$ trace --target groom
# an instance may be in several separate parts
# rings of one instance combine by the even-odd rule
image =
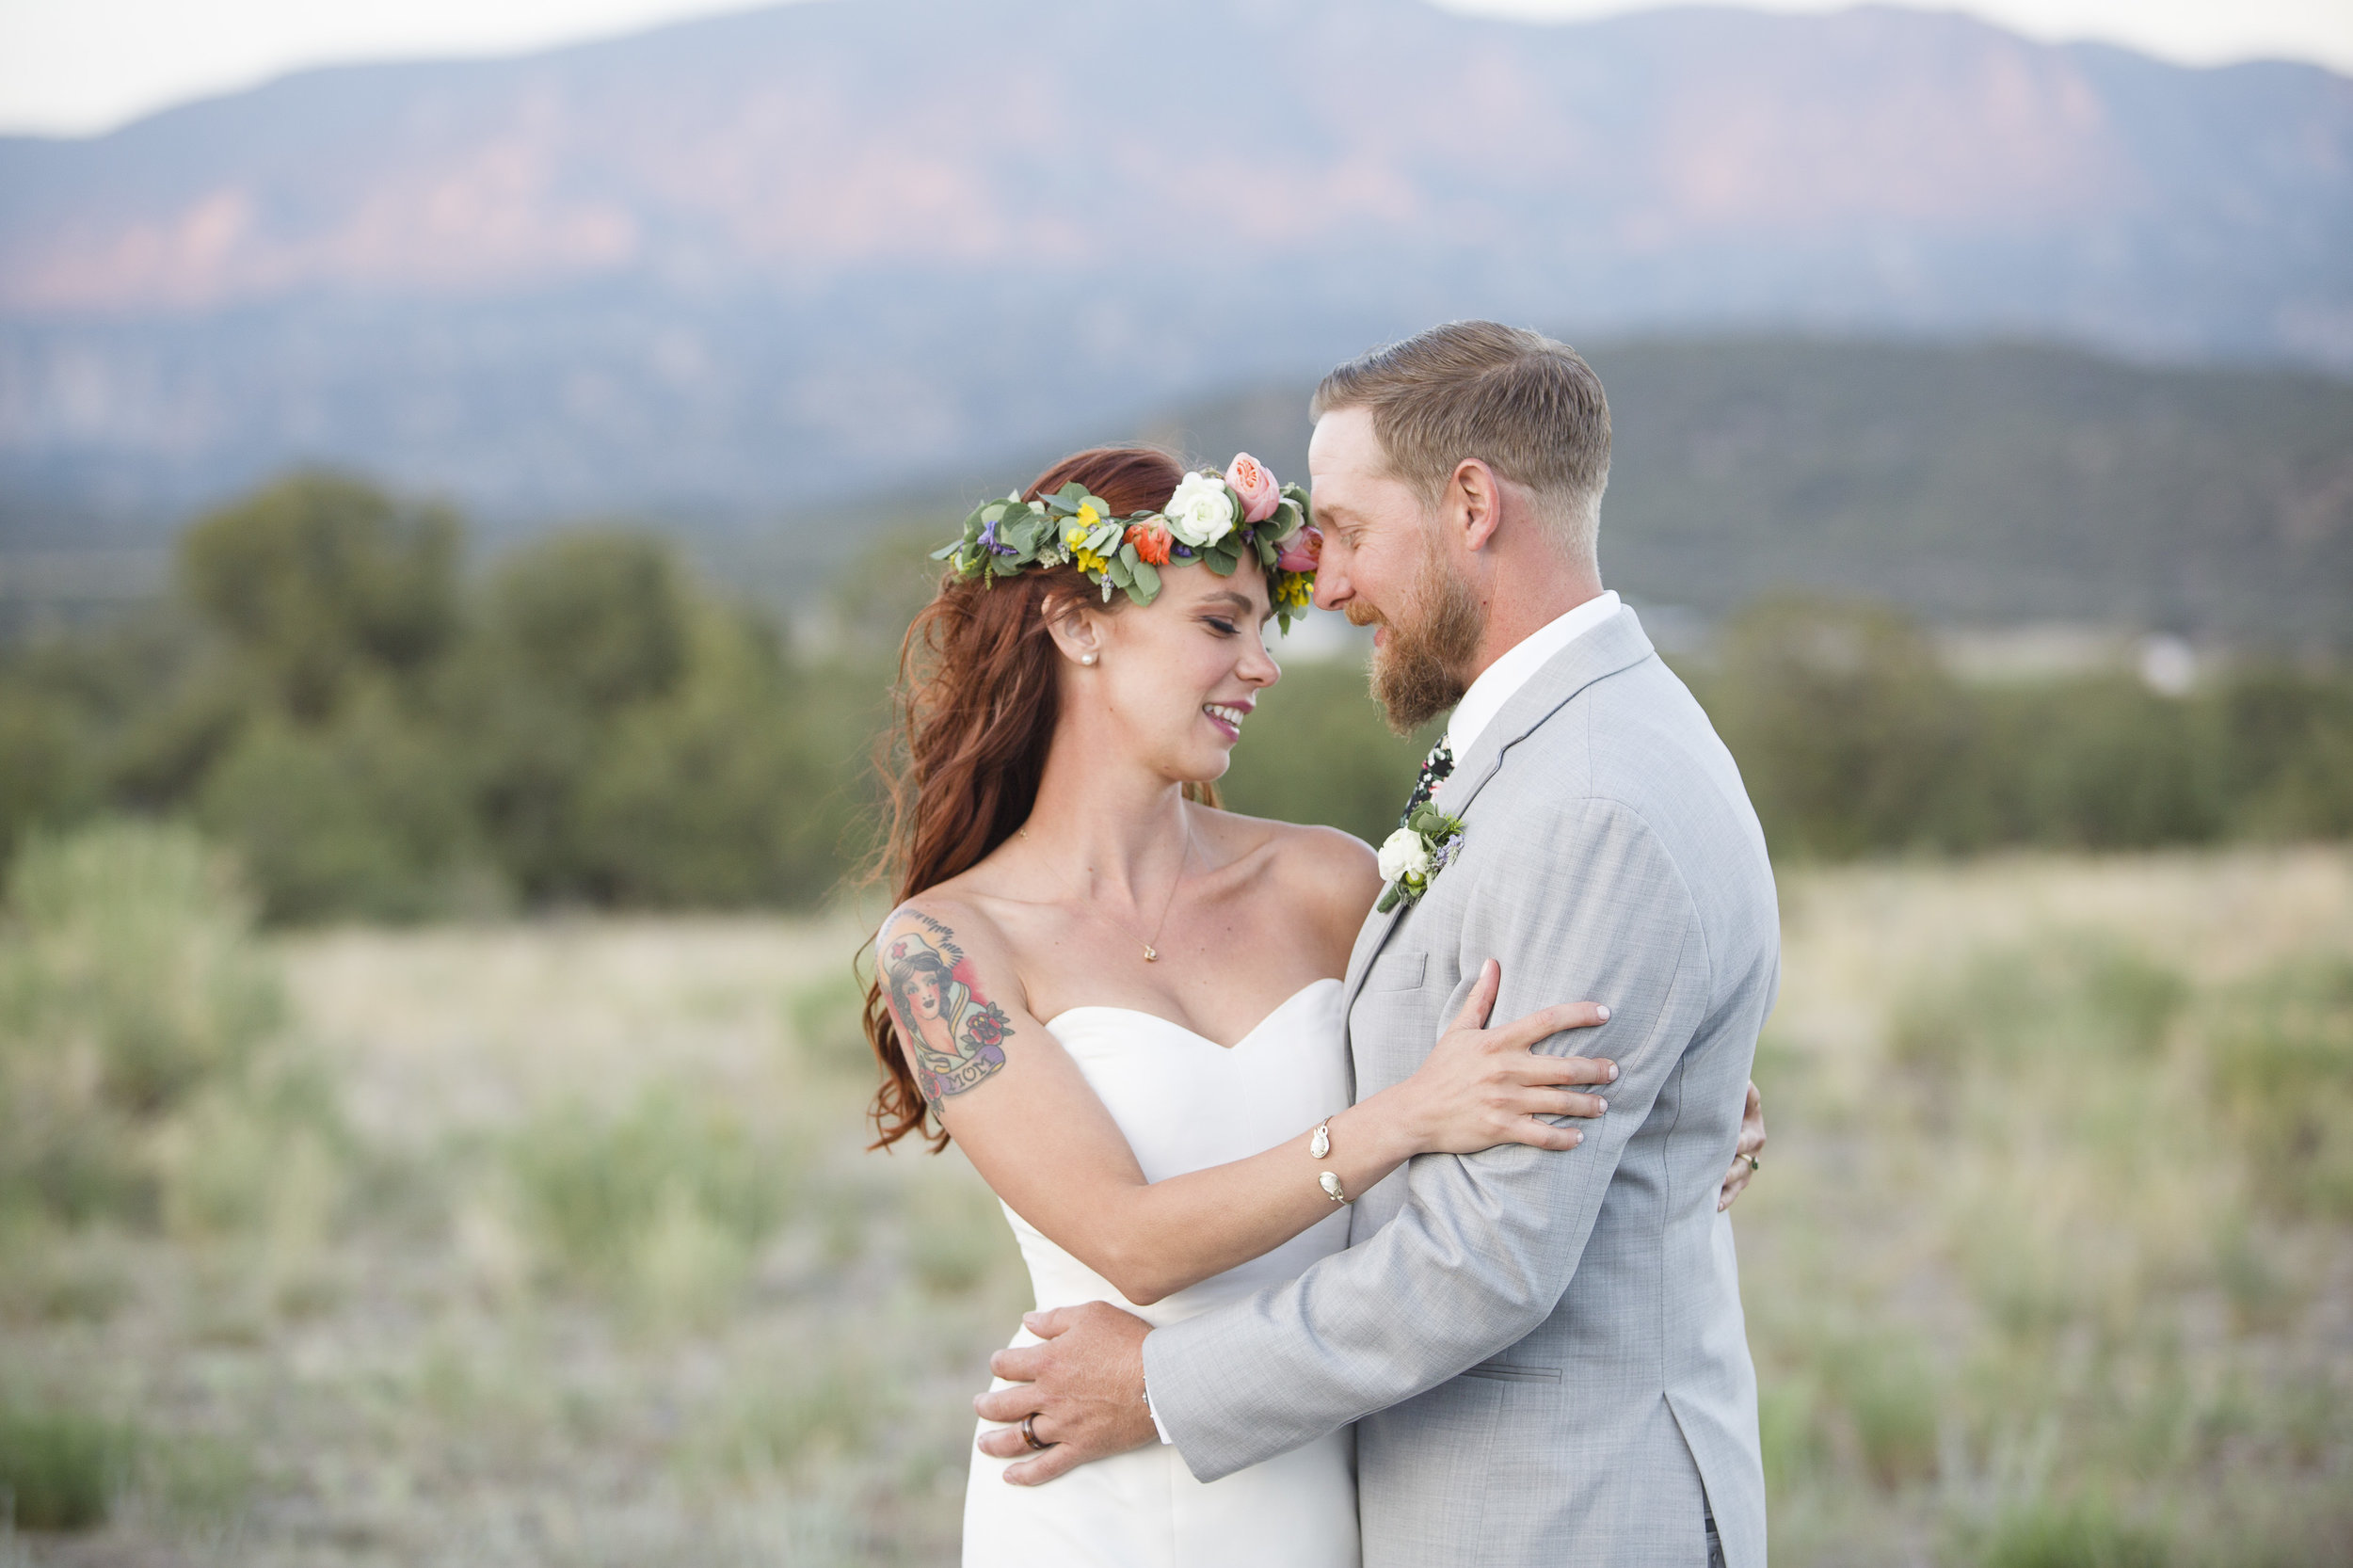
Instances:
[[[1365,1561],[1373,1568],[1576,1563],[1600,1568],[1764,1568],[1767,1540],[1756,1405],[1730,1227],[1717,1194],[1738,1132],[1754,1045],[1778,984],[1778,910],[1764,841],[1736,767],[1701,710],[1597,572],[1595,538],[1609,455],[1609,417],[1599,378],[1566,344],[1485,322],[1437,328],[1334,370],[1315,394],[1314,514],[1325,536],[1316,599],[1375,630],[1374,693],[1401,729],[1455,709],[1426,775],[1438,808],[1465,824],[1455,853],[1419,896],[1367,920],[1345,980],[1357,1094],[1369,1095],[1412,1074],[1493,956],[1502,965],[1497,1017],[1591,998],[1612,1016],[1577,1051],[1617,1061],[1609,1111],[1574,1152],[1505,1145],[1472,1156],[1422,1156],[1357,1199],[1350,1246],[1285,1285],[1158,1330],[1101,1303],[1032,1316],[1045,1344],[997,1354],[998,1375],[1022,1381],[980,1401],[984,1417],[1033,1423],[1054,1445],[1030,1463],[1034,1480],[1153,1440],[1175,1442],[1193,1475],[1211,1480],[1355,1422]],[[984,1444],[1021,1452],[1017,1432]]]

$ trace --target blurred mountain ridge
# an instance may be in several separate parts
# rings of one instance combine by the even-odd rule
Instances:
[[[127,542],[293,460],[339,461],[510,518],[621,507],[720,528],[950,472],[1236,386],[1287,379],[1436,319],[1483,313],[1597,335],[1793,327],[1828,333],[2056,336],[2137,356],[2353,363],[2353,83],[2309,66],[2180,69],[2102,45],[2044,46],[1959,17],[1870,8],[1807,18],[1695,8],[1564,25],[1467,17],[1408,0],[818,0],[515,58],[312,71],[84,140],[0,139],[0,521]]]
[[[1771,594],[1878,600],[1943,627],[2070,626],[2125,633],[2166,633],[2242,649],[2326,654],[2353,650],[2353,385],[2300,371],[2239,367],[2146,366],[2051,345],[2009,342],[1965,345],[1735,337],[1596,343],[1585,349],[1608,389],[1613,423],[1613,470],[1602,514],[1604,576],[1645,606],[1671,606],[1713,622]],[[1305,471],[1310,381],[1206,400],[1146,422],[1144,437],[1205,461],[1247,448],[1283,475]]]

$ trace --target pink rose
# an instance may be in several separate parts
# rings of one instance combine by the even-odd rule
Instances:
[[[1234,458],[1225,476],[1229,487],[1242,502],[1244,521],[1254,524],[1271,518],[1281,502],[1279,488],[1274,478],[1259,461],[1247,454],[1241,454]]]
[[[1318,569],[1323,540],[1320,529],[1311,524],[1299,529],[1282,547],[1276,562],[1279,570],[1297,573],[1313,573]]]

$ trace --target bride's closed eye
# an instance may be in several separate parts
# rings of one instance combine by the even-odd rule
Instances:
[[[1239,634],[1239,627],[1232,621],[1223,616],[1202,616],[1202,623],[1210,628],[1222,636],[1231,636]]]

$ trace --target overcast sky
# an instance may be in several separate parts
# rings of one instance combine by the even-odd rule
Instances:
[[[690,16],[752,8],[769,0],[0,0],[0,130],[75,134],[103,130],[170,104],[237,89],[302,66],[379,58],[506,53],[617,33]],[[2271,56],[2316,61],[2353,75],[2353,0],[1950,0],[1918,8],[1967,11],[2044,39],[2101,38],[2192,64]],[[1580,17],[1646,8],[1661,0],[1439,0],[1457,8],[1538,18]],[[1745,0],[1758,8],[1817,11],[1842,8],[1845,0]]]

